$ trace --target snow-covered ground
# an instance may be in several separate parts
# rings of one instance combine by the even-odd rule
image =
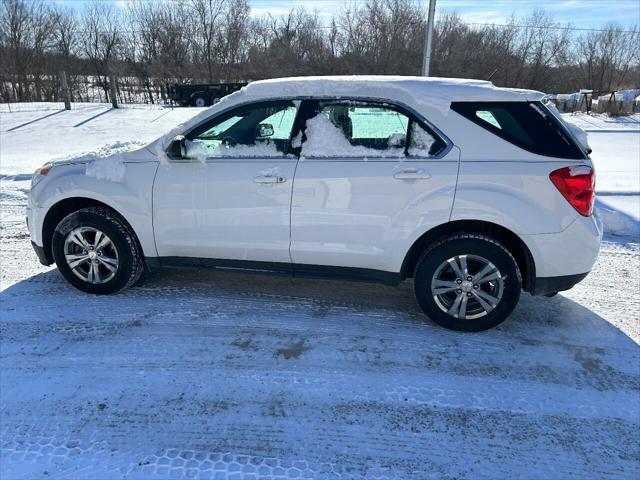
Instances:
[[[139,107],[114,111],[103,105],[86,105],[69,112],[35,110],[0,114],[0,479],[21,478],[439,478],[630,478],[640,477],[640,252],[638,233],[640,218],[640,127],[601,117],[565,116],[575,124],[590,122],[589,137],[598,174],[598,205],[608,232],[595,270],[578,286],[551,299],[524,296],[511,319],[492,331],[466,335],[447,331],[423,320],[408,282],[398,287],[180,270],[162,272],[135,288],[113,297],[90,297],[69,287],[53,268],[38,265],[24,223],[24,209],[31,172],[46,161],[144,142],[198,112],[194,109]]]

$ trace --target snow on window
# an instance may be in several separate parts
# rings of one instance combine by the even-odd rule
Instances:
[[[203,161],[207,158],[227,158],[231,157],[240,158],[260,158],[283,157],[284,155],[272,141],[258,141],[253,145],[229,145],[219,141],[203,141],[195,140],[193,141],[187,141],[187,158]]]
[[[294,148],[300,148],[302,145],[302,131],[299,131],[297,135],[292,139],[291,146]]]
[[[413,122],[411,134],[411,143],[408,149],[408,155],[416,157],[431,157],[430,151],[436,140],[432,135],[417,124]]]
[[[406,140],[406,135],[403,133],[393,133],[388,139],[387,145],[391,148],[396,147],[403,147]]]
[[[326,114],[321,113],[306,122],[306,131],[305,129],[306,140],[302,146],[302,155],[306,157],[400,157],[404,155],[404,148],[393,146],[387,149],[382,150],[358,145],[352,145],[348,138],[344,134],[342,129],[334,125]]]

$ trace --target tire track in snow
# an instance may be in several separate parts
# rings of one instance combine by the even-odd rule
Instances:
[[[548,473],[549,478],[633,478],[640,474],[640,447],[636,435],[639,425],[639,348],[631,337],[640,295],[631,288],[637,277],[638,249],[606,245],[596,267],[585,283],[553,299],[524,297],[514,316],[498,329],[472,336],[448,332],[425,322],[415,305],[409,284],[396,289],[380,286],[181,271],[152,277],[142,286],[115,297],[91,297],[72,290],[54,273],[38,266],[34,258],[13,256],[30,248],[26,240],[15,234],[1,243],[4,289],[0,294],[1,376],[0,400],[1,433],[0,464],[4,478],[276,478],[280,475],[302,478],[507,478],[530,476],[532,471]],[[619,306],[615,296],[620,271],[629,283],[626,306]],[[288,359],[276,353],[301,344],[307,349]]]

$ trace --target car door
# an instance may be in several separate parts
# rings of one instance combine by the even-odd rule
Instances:
[[[154,185],[153,200],[153,215],[156,246],[160,257],[183,257],[253,262],[270,262],[290,266],[290,200],[297,157],[290,153],[290,139],[297,111],[295,102],[278,101],[254,103],[224,112],[187,133],[181,158],[174,158],[160,164]]]
[[[379,102],[348,100],[321,100],[304,106],[308,113],[292,197],[291,254],[295,272],[329,266],[398,272],[408,248],[423,233],[432,227],[448,221],[453,203],[460,152],[424,121],[401,107]]]

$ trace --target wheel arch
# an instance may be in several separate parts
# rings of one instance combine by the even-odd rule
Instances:
[[[84,208],[93,207],[100,207],[108,209],[115,213],[121,219],[134,235],[137,242],[140,243],[139,237],[135,230],[123,215],[114,207],[105,203],[92,198],[84,197],[70,197],[61,200],[52,205],[48,210],[43,221],[42,228],[42,235],[43,247],[46,259],[49,264],[53,264],[52,240],[55,229],[62,219],[71,213]]]
[[[524,290],[529,291],[533,288],[536,276],[534,259],[528,247],[518,235],[503,226],[491,222],[476,220],[456,220],[438,226],[426,232],[415,241],[404,258],[401,269],[401,279],[412,278],[415,267],[420,256],[429,246],[442,237],[451,234],[461,232],[467,232],[487,234],[504,245],[514,257],[521,272]]]

